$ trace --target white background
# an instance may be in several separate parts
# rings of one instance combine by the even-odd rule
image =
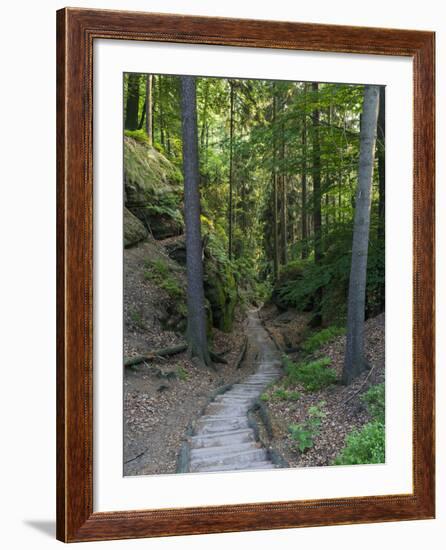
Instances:
[[[2,546],[13,549],[30,546],[38,550],[57,546],[54,537],[55,497],[55,10],[65,4],[51,1],[8,4],[2,11],[2,97],[2,161],[1,232],[3,259],[1,274],[2,340],[2,379],[1,418],[4,424],[2,431],[1,472]],[[437,96],[444,99],[437,106],[438,193],[437,218],[438,280],[445,280],[446,220],[441,214],[446,209],[445,172],[446,114],[445,110],[446,18],[440,1],[424,0],[421,7],[420,2],[376,0],[372,3],[343,0],[314,0],[307,2],[258,0],[254,2],[230,0],[221,3],[195,0],[85,1],[77,0],[77,6],[302,21],[437,30]],[[422,547],[443,548],[446,531],[446,446],[445,442],[446,412],[445,339],[441,337],[446,321],[446,294],[440,285],[437,291],[438,372],[437,447],[438,490],[437,520],[431,521],[302,529],[264,532],[100,543],[102,548],[192,549],[225,548],[289,548],[372,549],[397,545],[408,550]]]

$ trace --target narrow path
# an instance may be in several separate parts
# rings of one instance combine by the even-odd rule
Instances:
[[[281,371],[279,353],[261,323],[257,311],[251,311],[248,315],[246,332],[250,349],[254,351],[253,357],[257,366],[256,372],[248,376],[243,382],[236,384],[227,392],[216,397],[207,407],[203,415],[197,421],[194,434],[189,439],[190,449],[189,472],[206,472],[239,470],[270,469],[276,467],[269,458],[266,450],[256,441],[254,430],[249,426],[248,411],[255,399],[259,397],[269,383],[280,377]]]

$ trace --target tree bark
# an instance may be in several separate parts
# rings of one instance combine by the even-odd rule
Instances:
[[[285,172],[285,152],[286,148],[285,143],[285,138],[284,131],[285,133],[284,122],[282,122],[281,127],[281,199],[281,248],[282,264],[285,265],[288,261],[288,242],[287,235],[288,231],[287,222],[287,182]],[[281,106],[281,111],[284,111],[284,100]]]
[[[230,88],[230,138],[229,161],[229,196],[228,219],[228,255],[230,260],[232,259],[233,251],[233,144],[234,122],[234,83],[229,80]]]
[[[308,256],[308,232],[307,209],[307,135],[306,106],[307,84],[305,82],[303,91],[304,97],[304,108],[302,124],[302,174],[301,178],[302,188],[301,203],[302,217],[301,221],[302,243],[301,255],[302,259],[306,259]]]
[[[146,103],[145,107],[146,127],[146,132],[149,140],[149,144],[153,146],[153,121],[152,98],[152,90],[153,86],[152,85],[153,75],[149,74],[148,73],[146,83]]]
[[[181,76],[183,161],[184,181],[184,210],[186,241],[187,300],[188,311],[187,316],[187,331],[186,336],[188,344],[189,353],[206,365],[212,365],[207,340],[205,304],[203,280],[202,243],[201,235],[200,220],[199,171],[197,125],[196,94],[196,78],[191,76]]]
[[[277,280],[279,275],[279,266],[280,262],[279,253],[278,215],[278,191],[277,160],[277,146],[275,134],[276,132],[275,125],[276,121],[277,101],[275,89],[273,84],[273,114],[272,119],[273,141],[273,168],[272,172],[273,186],[273,268],[274,280]]]
[[[322,237],[321,233],[322,227],[321,204],[321,162],[320,139],[319,127],[320,125],[320,109],[316,106],[313,110],[312,114],[313,134],[313,211],[314,237],[314,253],[315,263],[319,265],[322,259]],[[322,304],[322,287],[317,289],[316,295],[315,314],[313,318],[313,324],[318,327],[322,322],[322,314],[321,310]],[[318,83],[312,83],[313,101],[317,101],[318,97],[319,87]]]
[[[364,332],[367,262],[370,221],[371,198],[377,125],[379,98],[379,86],[365,86],[360,136],[360,150],[358,184],[356,195],[351,268],[349,284],[347,324],[347,337],[346,350],[342,377],[343,383],[348,384],[367,367],[364,355]]]
[[[378,161],[379,202],[378,205],[378,239],[384,247],[385,235],[385,86],[380,86],[379,102],[378,123],[377,131],[378,143],[376,148]],[[380,308],[382,312],[385,308],[385,284],[383,283],[380,289]]]
[[[125,128],[132,131],[138,129],[139,95],[139,90],[140,74],[136,73],[130,73],[128,77],[127,97],[126,106]]]

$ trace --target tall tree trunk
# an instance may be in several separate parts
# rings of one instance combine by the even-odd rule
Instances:
[[[127,96],[126,106],[125,129],[130,130],[136,130],[138,127],[139,97],[139,92],[140,74],[136,73],[130,73],[128,77],[128,81]]]
[[[272,119],[273,141],[273,168],[272,172],[273,186],[273,268],[274,280],[277,280],[279,275],[279,267],[280,263],[279,252],[278,213],[278,187],[277,164],[277,153],[276,130],[275,125],[276,121],[277,101],[275,87],[273,83],[273,114]]]
[[[288,258],[287,247],[288,249],[287,234],[288,230],[287,223],[287,182],[285,172],[285,136],[284,134],[285,130],[283,121],[282,120],[281,129],[281,199],[281,248],[282,264],[284,265],[288,262]],[[281,105],[281,111],[284,111],[284,100]]]
[[[314,237],[314,256],[316,264],[320,264],[322,259],[322,239],[321,231],[322,227],[321,206],[321,162],[320,139],[320,111],[317,105],[313,110],[312,114],[313,132],[313,211]],[[322,314],[321,310],[322,304],[322,286],[316,291],[316,302],[315,306],[316,312],[313,318],[313,324],[318,327],[322,322]],[[318,83],[312,83],[313,101],[318,102],[318,92],[319,90]]]
[[[228,253],[229,259],[232,259],[233,251],[233,143],[234,121],[234,85],[233,81],[229,81],[230,87],[230,134],[229,167],[229,197],[228,220]]]
[[[153,75],[149,74],[148,73],[146,83],[146,104],[145,108],[146,118],[146,132],[149,140],[149,144],[153,146],[153,118],[152,101]]]
[[[208,345],[206,329],[206,318],[203,279],[202,241],[201,236],[200,215],[199,172],[196,99],[196,78],[191,76],[181,76],[182,99],[182,131],[183,153],[184,189],[184,210],[186,241],[187,298],[188,311],[187,316],[187,339],[189,352],[206,365],[211,365],[211,360]]]
[[[378,123],[377,133],[378,141],[377,149],[378,163],[379,199],[378,208],[378,239],[384,248],[385,244],[385,86],[380,86],[379,102]],[[380,308],[382,312],[385,308],[385,284],[383,283],[380,289]]]
[[[164,89],[163,82],[163,77],[160,75],[158,78],[158,95],[159,115],[160,137],[160,142],[164,150],[165,148],[165,135],[164,116],[164,112],[163,87]]]
[[[308,231],[307,208],[307,134],[306,105],[307,83],[304,83],[303,93],[304,95],[304,108],[302,124],[302,177],[301,175],[302,190],[301,201],[302,205],[301,209],[302,213],[301,220],[302,245],[301,254],[302,259],[306,259],[308,256]]]
[[[356,195],[351,267],[349,285],[347,322],[347,341],[342,380],[347,385],[366,368],[366,362],[364,356],[364,330],[366,287],[367,264],[371,201],[371,193],[373,174],[379,99],[379,86],[368,86],[364,87],[364,99],[360,135],[360,150],[358,184]]]

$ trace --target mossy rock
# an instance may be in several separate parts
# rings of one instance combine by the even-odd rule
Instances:
[[[126,208],[124,208],[124,247],[127,248],[131,247],[147,238],[148,232],[146,228],[140,220]]]
[[[224,264],[216,261],[212,258],[207,258],[205,265],[205,276],[204,285],[206,298],[209,300],[212,312],[212,318],[213,326],[225,332],[230,332],[232,329],[237,301],[237,290],[235,278],[228,264]]]
[[[125,205],[151,232],[156,239],[162,239],[181,234],[183,230],[182,205],[182,175],[162,154],[145,142],[126,136],[124,140],[124,181]]]

